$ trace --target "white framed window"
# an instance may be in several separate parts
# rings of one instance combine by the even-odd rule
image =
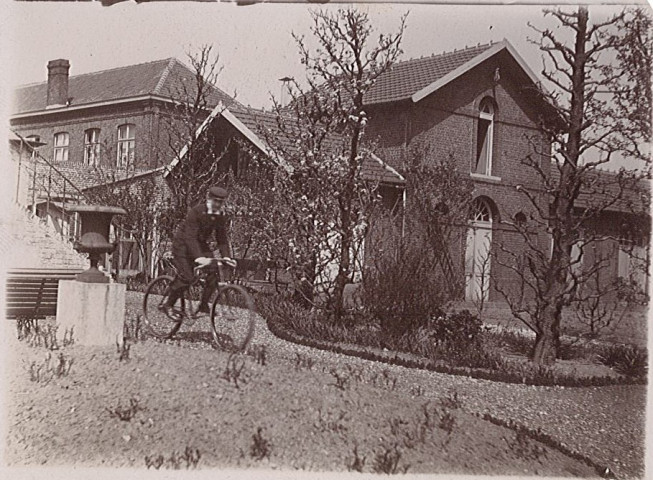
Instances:
[[[99,165],[100,155],[100,145],[99,141],[100,129],[96,128],[92,128],[85,131],[84,136],[84,164],[89,165],[95,166]]]
[[[125,124],[118,127],[117,161],[117,168],[126,168],[134,165],[135,143],[135,124]]]
[[[493,101],[489,98],[484,98],[481,102],[479,108],[479,114],[477,130],[476,147],[474,162],[472,169],[472,173],[479,175],[491,176],[492,172],[492,160],[494,125],[494,117],[495,111]]]
[[[67,162],[69,157],[69,132],[59,132],[54,135],[54,162]]]

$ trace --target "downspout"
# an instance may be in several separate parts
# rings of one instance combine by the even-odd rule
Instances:
[[[405,235],[406,219],[406,187],[404,186],[402,190],[402,230],[401,235],[403,239]]]
[[[24,145],[24,141],[21,139],[19,154],[18,167],[16,181],[16,190],[15,203],[20,203],[20,181],[22,165],[22,157]]]

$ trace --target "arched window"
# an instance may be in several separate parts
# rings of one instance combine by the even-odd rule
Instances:
[[[473,169],[473,173],[481,175],[491,175],[492,167],[492,158],[494,126],[494,118],[495,110],[493,100],[487,96],[481,102],[479,108],[475,162]]]
[[[117,161],[117,167],[121,168],[134,167],[135,140],[135,124],[125,124],[118,127]]]
[[[473,202],[470,214],[470,220],[473,222],[481,222],[492,223],[492,215],[490,207],[486,201],[482,198],[478,198]]]
[[[477,198],[473,203],[470,210],[465,253],[465,278],[466,286],[465,297],[467,301],[489,300],[490,275],[491,271],[492,231],[493,217],[489,199]]]
[[[86,130],[84,134],[84,163],[87,165],[91,165],[95,166],[99,165],[100,155],[100,145],[99,141],[100,129],[96,128],[92,128]]]
[[[54,135],[54,162],[64,162],[68,161],[69,153],[69,132],[59,132]]]

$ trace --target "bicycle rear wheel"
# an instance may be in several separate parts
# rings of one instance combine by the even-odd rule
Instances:
[[[220,287],[211,309],[211,326],[214,339],[219,348],[231,352],[240,352],[246,349],[253,337],[256,313],[253,299],[242,286],[229,284]]]
[[[181,308],[177,305],[167,313],[160,310],[160,306],[164,305],[168,298],[170,290],[170,286],[173,280],[173,276],[159,276],[150,283],[147,287],[143,302],[143,317],[150,332],[156,337],[162,339],[169,339],[177,332],[183,323],[184,307],[183,302]]]

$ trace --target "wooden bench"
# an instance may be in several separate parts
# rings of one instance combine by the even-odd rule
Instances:
[[[279,281],[270,281],[267,277],[268,272],[274,273],[279,266],[273,261],[264,261],[252,259],[240,258],[236,258],[237,264],[235,275],[235,282],[254,290],[263,291],[270,290],[275,284],[285,290],[288,287],[287,282]]]
[[[26,318],[39,319],[56,315],[58,295],[58,282],[63,279],[69,280],[74,278],[82,269],[21,268],[23,269],[9,269],[6,274],[5,299],[6,319]]]

